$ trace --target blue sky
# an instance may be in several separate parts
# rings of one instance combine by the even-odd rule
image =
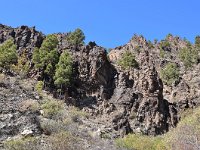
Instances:
[[[36,29],[41,31],[46,34],[58,32],[67,32],[79,27],[83,30],[86,36],[86,42],[91,41],[96,41],[97,44],[108,48],[112,48],[126,43],[130,40],[134,33],[142,35],[149,40],[157,39],[159,40],[165,37],[169,33],[183,37],[184,37],[193,42],[196,35],[200,35],[200,0],[95,0],[23,0],[1,0],[0,17],[0,23],[15,27],[22,25],[36,26]]]

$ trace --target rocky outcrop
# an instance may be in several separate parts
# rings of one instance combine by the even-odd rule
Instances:
[[[161,80],[159,77],[154,65],[154,61],[148,52],[144,51],[143,53],[140,53],[139,60],[140,68],[129,71],[124,72],[118,68],[114,83],[115,83],[115,88],[113,94],[109,100],[103,102],[99,107],[99,112],[105,122],[115,130],[119,131],[119,135],[123,136],[125,134],[132,132],[141,132],[145,134],[151,135],[155,135],[162,134],[168,131],[170,127],[175,127],[178,121],[177,111],[175,105],[171,104],[166,100],[163,99],[163,85]],[[110,119],[113,122],[109,122]]]
[[[35,30],[35,27],[30,28],[27,26],[21,26],[17,28],[13,28],[0,24],[0,44],[7,40],[7,39],[12,38],[14,39],[14,43],[17,45],[17,49],[19,54],[24,53],[26,53],[29,59],[32,55],[33,51],[35,47],[40,47],[45,37],[42,33]]]
[[[176,126],[177,121],[178,123],[178,118],[176,118],[172,117],[177,115],[176,112],[171,111],[170,108],[169,103],[165,100],[163,98],[163,84],[160,78],[159,77],[154,65],[154,62],[152,58],[146,50],[145,52],[140,54],[140,62],[141,68],[139,78],[138,90],[142,96],[138,107],[136,119],[136,124],[135,122],[134,128],[137,130],[142,130],[143,133],[154,135],[161,134],[167,132],[171,125],[172,127]]]
[[[188,48],[188,45],[189,46],[195,49],[194,45],[193,45],[188,41],[177,36],[172,36],[174,35],[169,34],[165,39],[160,41],[156,41],[153,43],[149,44],[149,43],[144,37],[135,35],[133,37],[126,45],[117,47],[111,50],[111,51],[108,55],[111,62],[116,63],[120,57],[123,52],[128,51],[132,52],[136,56],[136,60],[139,61],[140,57],[139,56],[142,51],[147,50],[153,59],[154,60],[154,64],[159,76],[160,76],[160,72],[161,70],[167,63],[172,62],[177,64],[179,68],[180,72],[180,76],[179,81],[169,86],[165,84],[163,86],[163,94],[164,98],[173,103],[185,98],[186,97],[199,97],[198,90],[198,78],[199,66],[195,64],[192,67],[192,69],[187,69],[185,68],[183,63],[180,59],[179,57],[179,53],[182,48]],[[166,45],[161,43],[167,43],[167,47],[171,50],[164,50],[164,55],[165,56],[161,57],[162,45]],[[190,90],[185,90],[183,95],[182,90],[179,88],[183,88],[183,82],[189,86]],[[179,96],[179,93],[181,97],[176,97],[174,93],[175,91]],[[193,90],[190,92],[188,91]],[[176,92],[179,91],[178,93]]]
[[[144,50],[148,50],[148,44],[146,40],[143,36],[134,35],[130,41],[126,44],[122,46],[116,47],[115,49],[111,49],[111,50],[108,55],[109,59],[112,63],[114,63],[118,61],[119,58],[120,60],[122,53],[123,55],[124,51],[128,51],[134,53],[137,59],[137,56],[138,58],[140,52]]]
[[[115,73],[116,75],[116,70],[107,59],[107,53],[105,49],[105,48],[99,46],[94,42],[89,42],[88,45],[84,45],[77,47],[73,47],[69,46],[66,40],[66,38],[67,34],[57,34],[59,42],[58,49],[61,52],[67,50],[70,52],[73,57],[73,69],[74,67],[73,84],[74,85],[70,90],[69,95],[75,99],[77,105],[82,108],[86,106],[91,106],[89,107],[96,106],[99,100],[100,101],[108,99],[112,96],[115,85],[113,84]]]
[[[178,56],[178,51],[187,45],[187,42],[180,38],[169,35],[164,41],[168,42],[167,47],[164,51],[166,55],[162,58],[160,57],[161,45],[162,42],[156,42],[152,43],[146,40],[144,37],[135,35],[126,45],[117,47],[113,49],[107,54],[105,48],[98,46],[94,41],[86,45],[81,45],[77,47],[69,46],[68,42],[66,39],[67,33],[58,33],[57,36],[59,41],[58,50],[60,54],[67,49],[73,56],[73,67],[74,71],[73,78],[73,84],[69,88],[67,100],[72,104],[77,106],[91,114],[97,122],[102,122],[106,131],[117,133],[113,136],[122,136],[131,132],[141,132],[145,134],[152,135],[162,134],[168,131],[170,127],[175,127],[179,119],[179,115],[178,111],[194,107],[199,104],[199,67],[195,65],[195,69],[191,71],[185,71],[184,67]],[[0,44],[11,37],[14,38],[19,54],[24,50],[28,51],[27,56],[30,60],[34,47],[40,47],[45,36],[34,28],[30,28],[26,26],[22,26],[18,28],[13,28],[2,25],[0,25]],[[179,81],[170,86],[163,84],[159,74],[162,67],[169,62],[179,63],[181,76]],[[116,63],[125,51],[128,51],[134,54],[139,65],[139,68],[132,68],[128,70],[124,70]]]
[[[97,46],[94,42],[90,42],[87,46],[81,46],[77,48],[69,47],[65,38],[67,34],[58,34],[59,42],[59,51],[63,51],[66,49],[70,50],[71,54],[73,55],[75,72],[74,77],[74,86],[71,90],[70,95],[75,101],[76,105],[93,115],[99,122],[103,122],[105,125],[105,129],[111,129],[118,132],[117,136],[122,136],[131,132],[141,132],[150,135],[155,135],[164,133],[168,131],[170,127],[175,127],[179,119],[175,105],[171,104],[163,98],[163,85],[156,68],[154,56],[153,54],[148,52],[149,45],[143,37],[135,36],[127,45],[117,48],[109,53],[109,57],[112,63],[109,62],[107,58],[107,54],[104,48]],[[136,53],[139,64],[139,69],[124,70],[117,65],[116,62],[124,51],[130,51]]]

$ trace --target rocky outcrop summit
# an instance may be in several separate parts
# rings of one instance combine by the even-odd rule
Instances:
[[[17,28],[13,28],[0,24],[0,44],[9,39],[9,38],[13,38],[18,50],[19,54],[26,53],[28,56],[30,58],[32,54],[35,47],[40,47],[45,37],[41,32],[36,31],[35,27],[30,28],[27,26],[21,26]]]
[[[94,117],[95,121],[103,124],[102,133],[116,133],[113,137],[120,136],[133,132],[140,132],[149,135],[157,135],[165,133],[171,128],[176,126],[180,118],[179,114],[179,110],[195,107],[199,102],[199,66],[194,66],[195,69],[191,72],[184,71],[184,67],[177,56],[177,51],[186,46],[186,42],[177,37],[169,36],[168,39],[170,46],[165,49],[166,54],[171,57],[163,58],[160,57],[160,46],[158,42],[153,43],[147,42],[143,36],[134,36],[126,45],[113,48],[108,55],[104,47],[98,46],[94,41],[86,45],[81,45],[78,47],[70,47],[66,39],[67,33],[60,33],[56,34],[59,41],[58,50],[59,54],[67,48],[73,57],[73,66],[74,70],[73,79],[73,85],[69,89],[69,96],[66,101],[71,105],[74,105],[84,110]],[[9,38],[13,38],[19,53],[19,55],[24,48],[28,53],[28,58],[32,58],[32,53],[35,47],[40,47],[45,37],[41,32],[36,31],[34,27],[30,28],[26,26],[22,26],[18,28],[13,28],[2,25],[0,25],[0,43],[2,43]],[[170,86],[163,84],[160,75],[161,67],[167,62],[174,62],[180,65],[181,76],[179,81]],[[124,69],[120,67],[117,62],[121,57],[121,55],[127,51],[134,53],[139,66],[138,68]],[[13,116],[3,114],[3,118],[9,117],[12,118]],[[4,98],[6,103],[11,102]],[[34,126],[37,130],[37,125]],[[4,123],[2,126],[6,126]]]

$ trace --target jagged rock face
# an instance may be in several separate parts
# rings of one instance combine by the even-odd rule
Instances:
[[[132,39],[130,43],[124,47],[120,47],[120,50],[111,51],[109,55],[111,62],[115,62],[125,50],[134,51],[134,47],[139,47],[142,49],[140,53],[137,53],[137,59],[140,65],[140,69],[134,69],[131,71],[124,71],[114,63],[114,67],[107,59],[107,55],[105,49],[96,45],[96,44],[92,42],[85,46],[78,47],[77,49],[69,48],[65,39],[66,34],[62,34],[58,35],[60,41],[59,47],[61,52],[65,49],[70,49],[74,59],[74,67],[76,72],[74,76],[75,80],[75,90],[76,96],[75,96],[79,106],[97,117],[97,119],[101,118],[100,120],[105,123],[107,127],[110,127],[117,131],[122,136],[131,132],[144,132],[142,133],[153,135],[165,133],[170,127],[175,126],[178,120],[176,108],[163,99],[163,87],[162,82],[156,70],[154,58],[144,49],[149,49],[146,40],[142,37],[134,37],[137,39]]]
[[[176,63],[180,62],[178,57],[178,52],[181,48],[185,47],[187,43],[179,38],[178,37],[168,36],[167,40],[170,42],[170,59],[161,59],[159,52],[160,52],[159,43],[155,43],[153,46],[153,49],[148,47],[148,43],[143,37],[139,36],[134,36],[129,43],[123,46],[114,48],[108,55],[112,63],[116,63],[124,51],[129,51],[135,54],[136,59],[139,63],[140,67],[140,71],[134,70],[133,76],[133,86],[134,90],[130,90],[131,92],[136,94],[135,98],[129,106],[133,105],[132,110],[129,114],[133,114],[137,118],[129,121],[132,129],[136,131],[141,131],[147,134],[161,134],[167,131],[171,127],[175,127],[179,119],[177,112],[181,106],[185,108],[186,103],[192,107],[195,104],[185,102],[176,104],[176,101],[173,105],[163,98],[163,96],[172,102],[173,97],[168,95],[173,95],[173,91],[176,92],[176,96],[180,95],[179,99],[187,99],[189,91],[187,86],[179,84],[176,88],[174,84],[172,88],[165,85],[164,88],[164,96],[163,93],[163,85],[161,79],[159,79],[159,73],[156,71],[160,71],[163,65],[170,61]],[[184,69],[181,63],[181,71]],[[178,91],[184,91],[184,94]],[[182,87],[182,90],[179,88]],[[165,92],[168,91],[168,93]]]
[[[114,87],[113,81],[115,76],[116,72],[115,68],[111,65],[107,58],[107,53],[105,49],[105,48],[98,46],[95,42],[91,42],[90,41],[88,45],[84,45],[77,47],[71,47],[66,40],[66,38],[67,34],[63,33],[65,34],[57,34],[58,39],[59,41],[58,50],[61,52],[67,50],[71,53],[73,57],[74,71],[73,79],[74,83],[74,89],[72,89],[72,97],[76,97],[77,101],[78,101],[79,105],[83,105],[81,107],[88,105],[96,104],[98,100],[109,99],[112,94]]]
[[[133,111],[126,114],[135,114],[132,116],[136,116],[136,119],[129,119],[130,124],[131,128],[137,132],[138,130],[143,132],[147,134],[160,134],[165,132],[171,127],[175,127],[179,119],[179,112],[188,108],[192,108],[199,104],[199,89],[198,91],[199,83],[199,66],[194,66],[194,69],[186,71],[183,64],[178,57],[180,49],[187,46],[187,42],[178,37],[174,37],[170,35],[166,39],[170,44],[170,51],[166,51],[166,57],[160,59],[160,50],[159,43],[154,43],[153,48],[149,48],[146,40],[142,37],[138,36],[134,36],[126,45],[118,47],[114,49],[108,54],[110,59],[115,65],[118,60],[125,51],[129,51],[135,54],[136,59],[139,63],[140,67],[140,71],[134,70],[134,71],[124,82],[128,81],[131,76],[133,77],[133,90],[128,89],[125,85],[126,93],[121,91],[121,99],[125,98],[122,95],[128,95],[126,92],[134,93],[138,96],[134,96],[134,100],[130,100],[131,104],[129,106],[133,105],[132,109]],[[162,82],[159,78],[159,73],[162,67],[169,62],[173,62],[179,64],[180,70],[180,75],[182,75],[178,81],[170,86],[166,85],[162,85]],[[120,87],[116,87],[115,92],[118,88]],[[146,50],[149,53],[145,53]],[[116,108],[119,108],[118,104]]]
[[[118,47],[112,50],[108,55],[110,61],[108,61],[106,52],[104,48],[96,45],[93,41],[86,45],[75,47],[69,47],[68,43],[66,39],[67,34],[58,33],[57,36],[59,41],[58,50],[60,53],[67,49],[69,50],[73,57],[74,66],[73,85],[69,90],[69,97],[75,101],[74,104],[95,116],[96,120],[102,122],[105,126],[105,128],[110,128],[118,132],[118,135],[122,136],[131,132],[142,132],[149,135],[155,135],[164,133],[169,130],[170,127],[175,127],[179,119],[177,110],[188,107],[192,107],[195,105],[189,101],[192,97],[196,105],[199,100],[199,77],[199,67],[193,70],[193,74],[190,78],[191,73],[187,72],[179,82],[171,87],[164,85],[164,89],[161,79],[159,77],[159,72],[162,66],[168,62],[172,62],[179,63],[180,61],[177,55],[179,49],[184,47],[186,43],[180,39],[170,36],[167,38],[171,45],[169,53],[170,57],[161,59],[160,54],[159,43],[155,43],[151,49],[146,40],[140,36],[134,36],[126,45]],[[11,28],[0,24],[0,44],[10,37],[13,37],[18,48],[19,53],[24,49],[28,50],[28,57],[31,58],[34,47],[40,47],[44,38],[44,35],[33,28],[22,26],[18,28]],[[137,62],[139,63],[139,68],[130,70],[122,70],[116,63],[121,56],[125,51],[129,51],[135,54]],[[174,102],[175,97],[182,101],[180,102]],[[183,73],[182,64],[181,65],[181,73]],[[194,84],[193,88],[190,87]],[[192,93],[194,93],[193,98]]]
[[[95,43],[91,43],[88,45],[80,47],[77,51],[71,51],[73,55],[74,59],[75,77],[75,87],[79,94],[79,95],[83,95],[80,98],[82,102],[80,103],[86,103],[88,102],[84,102],[83,97],[86,97],[86,101],[88,100],[92,103],[88,105],[95,103],[99,100],[104,100],[109,99],[112,94],[114,87],[113,82],[116,72],[113,66],[109,63],[107,59],[107,55],[105,49],[96,45]]]
[[[148,47],[148,42],[141,36],[139,36],[135,35],[127,44],[123,46],[117,47],[116,48],[111,50],[111,51],[108,55],[110,60],[115,63],[117,62],[121,55],[125,51],[130,51],[135,54],[137,62],[138,61],[140,61],[139,56],[142,51],[147,50],[151,56],[152,56],[154,61],[155,67],[159,75],[161,70],[167,63],[171,62],[175,63],[179,66],[180,72],[180,78],[178,82],[173,84],[169,86],[165,84],[163,86],[163,94],[164,98],[168,100],[170,102],[177,102],[177,101],[186,99],[186,97],[190,97],[189,99],[196,97],[196,99],[199,99],[199,91],[197,90],[198,85],[199,69],[198,65],[194,65],[192,70],[186,70],[183,63],[180,59],[179,56],[179,51],[183,48],[187,48],[188,42],[184,40],[179,37],[168,35],[164,41],[169,43],[169,48],[167,48],[171,50],[165,50],[164,52],[165,54],[163,58],[159,55],[161,50],[160,45],[163,41],[154,43],[152,48]],[[179,91],[183,91],[183,83],[188,85],[189,89],[189,92],[186,88],[183,93]]]
[[[147,42],[145,38],[141,36],[134,35],[134,36],[126,45],[117,47],[116,48],[111,50],[108,55],[110,61],[113,62],[117,62],[118,59],[120,59],[121,55],[124,51],[128,51],[132,52],[136,55],[136,59],[139,55],[139,52],[144,50],[148,50],[148,47]]]
[[[0,24],[0,43],[2,43],[7,40],[7,39],[12,38],[14,39],[14,43],[17,45],[17,49],[19,53],[20,54],[25,51],[27,54],[28,52],[28,58],[30,58],[35,47],[40,47],[45,37],[42,33],[35,30],[35,27],[31,28],[30,28],[26,26],[22,26],[17,28],[13,28]]]
[[[98,85],[102,85],[105,87],[110,85],[116,72],[114,68],[110,63],[107,58],[107,53],[105,49],[105,48],[99,46],[94,42],[89,42],[89,44],[84,46],[74,47],[70,47],[66,39],[67,34],[63,33],[65,34],[57,34],[58,39],[59,41],[58,50],[61,52],[67,49],[68,50],[70,51],[74,59],[73,59],[75,71],[75,75],[79,83],[80,81],[82,85],[83,84],[86,84],[91,85],[92,89],[94,89],[95,90],[93,86]]]
[[[163,88],[162,81],[159,79],[158,74],[155,68],[154,62],[151,56],[150,56],[148,51],[145,51],[141,53],[140,54],[139,58],[140,62],[140,67],[139,84],[139,91],[148,97],[151,96],[155,96],[160,98],[161,100],[162,98],[162,93]]]
[[[117,72],[115,79],[115,85],[116,87],[112,96],[108,101],[104,101],[99,110],[100,114],[104,116],[105,120],[112,120],[112,127],[116,130],[120,131],[120,135],[122,136],[125,134],[132,132],[141,132],[145,134],[152,135],[162,134],[168,131],[170,127],[175,127],[178,121],[177,112],[175,106],[169,103],[163,99],[163,85],[161,80],[159,77],[154,65],[154,61],[147,51],[142,52],[144,53],[140,53],[139,60],[140,68],[131,71],[125,72],[118,68]]]
[[[143,132],[147,134],[153,135],[165,133],[170,128],[169,123],[175,126],[177,121],[176,117],[172,124],[170,115],[169,104],[163,98],[163,85],[161,80],[158,76],[158,74],[155,68],[152,58],[146,50],[145,52],[140,54],[140,60],[141,68],[139,78],[139,82],[138,87],[140,92],[142,96],[137,112],[135,127],[134,128]],[[175,115],[177,114],[172,114]]]

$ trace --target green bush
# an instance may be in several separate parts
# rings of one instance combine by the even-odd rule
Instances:
[[[155,137],[143,135],[137,134],[130,134],[126,136],[127,137],[121,138],[116,140],[116,143],[119,147],[128,149],[129,150],[165,150],[166,148],[163,142],[163,137]]]
[[[35,86],[36,91],[39,93],[41,93],[42,90],[44,86],[44,82],[42,81],[38,81],[36,85]]]
[[[123,53],[121,58],[118,62],[118,66],[119,65],[123,68],[125,69],[138,68],[139,65],[138,64],[136,60],[135,61],[135,56],[130,52],[126,51],[128,52]]]
[[[44,112],[44,116],[50,118],[58,117],[64,109],[64,103],[62,101],[50,100],[46,100],[41,106],[41,107]]]
[[[164,82],[168,85],[170,85],[179,78],[179,69],[175,63],[168,63],[161,71],[161,77]]]
[[[196,49],[189,47],[185,48],[184,48],[179,51],[179,57],[184,64],[184,65],[186,68],[187,69],[191,67],[192,67],[193,64],[197,63],[198,59],[198,51]]]
[[[16,64],[17,62],[18,57],[17,56],[16,45],[15,45],[13,40],[10,39],[4,42],[4,43],[0,45],[0,68],[2,68],[6,70],[9,70],[12,64]]]

